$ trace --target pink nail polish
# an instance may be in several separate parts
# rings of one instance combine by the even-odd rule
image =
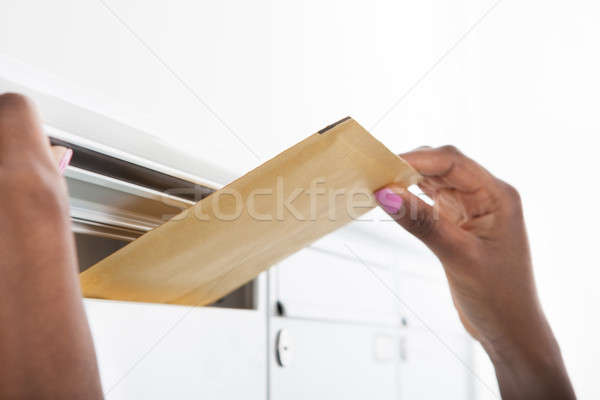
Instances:
[[[377,201],[386,212],[390,214],[396,214],[401,208],[403,203],[403,199],[400,195],[389,188],[384,188],[375,192],[375,197]]]
[[[59,163],[59,172],[62,174],[66,168],[69,164],[71,160],[73,153],[72,149],[67,149],[64,154]]]

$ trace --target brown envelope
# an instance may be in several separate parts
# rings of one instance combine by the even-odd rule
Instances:
[[[149,232],[80,274],[83,293],[85,297],[190,305],[205,305],[211,303],[256,277],[260,273],[279,261],[365,213],[375,206],[372,192],[393,181],[405,187],[418,182],[420,177],[416,171],[372,136],[354,120],[349,117],[327,127],[290,148],[223,188],[217,191],[159,227]]]

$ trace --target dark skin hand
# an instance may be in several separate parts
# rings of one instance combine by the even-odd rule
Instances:
[[[23,96],[12,94],[0,95],[0,184],[2,188],[0,236],[0,291],[2,297],[0,311],[0,399],[102,399],[102,395],[94,348],[82,302],[78,279],[78,269],[70,223],[66,185],[58,170],[58,162],[65,152],[64,148],[51,148],[42,131],[33,107]]]
[[[450,145],[439,148],[422,148],[400,155],[425,177],[419,187],[435,202],[434,208],[402,188],[392,185],[377,192],[376,197],[381,206],[403,227],[426,244],[435,254],[443,265],[458,314],[467,331],[482,344],[494,365],[503,399],[575,399],[574,393],[563,362],[559,347],[539,303],[533,275],[531,258],[519,194],[513,187],[495,177],[481,166]]]
[[[425,243],[437,256],[443,264],[456,308],[465,327],[484,347],[494,364],[503,399],[575,399],[557,343],[540,306],[533,277],[531,259],[519,196],[516,190],[452,147],[421,149],[401,155],[425,177],[420,187],[437,203],[434,209],[402,188],[390,186],[377,192],[378,201],[398,223]],[[30,103],[22,95],[7,94],[0,96],[0,183],[3,189],[0,205],[2,220],[0,227],[0,292],[3,296],[0,309],[0,399],[102,399],[102,394],[93,344],[81,299],[73,237],[70,227],[66,186],[56,166],[66,149],[50,147]]]

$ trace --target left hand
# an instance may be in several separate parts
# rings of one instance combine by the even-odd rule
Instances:
[[[0,210],[0,321],[0,398],[32,398],[99,399],[102,395],[93,344],[81,298],[74,240],[71,228],[66,184],[60,174],[68,162],[69,150],[57,147],[52,148],[43,133],[33,106],[24,96],[13,94],[0,95]]]

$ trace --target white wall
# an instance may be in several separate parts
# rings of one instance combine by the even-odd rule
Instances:
[[[55,76],[51,83],[75,94],[107,112],[220,165],[224,163],[237,175],[260,162],[229,131],[241,137],[263,160],[328,123],[350,114],[370,129],[397,100],[403,100],[371,131],[399,153],[422,144],[454,143],[520,189],[523,196],[542,301],[561,344],[568,367],[581,398],[599,398],[600,390],[594,381],[598,346],[600,296],[595,288],[600,276],[595,251],[597,234],[596,136],[599,132],[600,55],[598,48],[600,5],[593,1],[502,1],[487,14],[494,1],[457,0],[393,1],[229,1],[209,2],[107,1],[117,15],[168,65],[167,69],[98,0],[74,1],[0,0],[0,53]],[[168,71],[172,69],[228,125],[228,129]]]

